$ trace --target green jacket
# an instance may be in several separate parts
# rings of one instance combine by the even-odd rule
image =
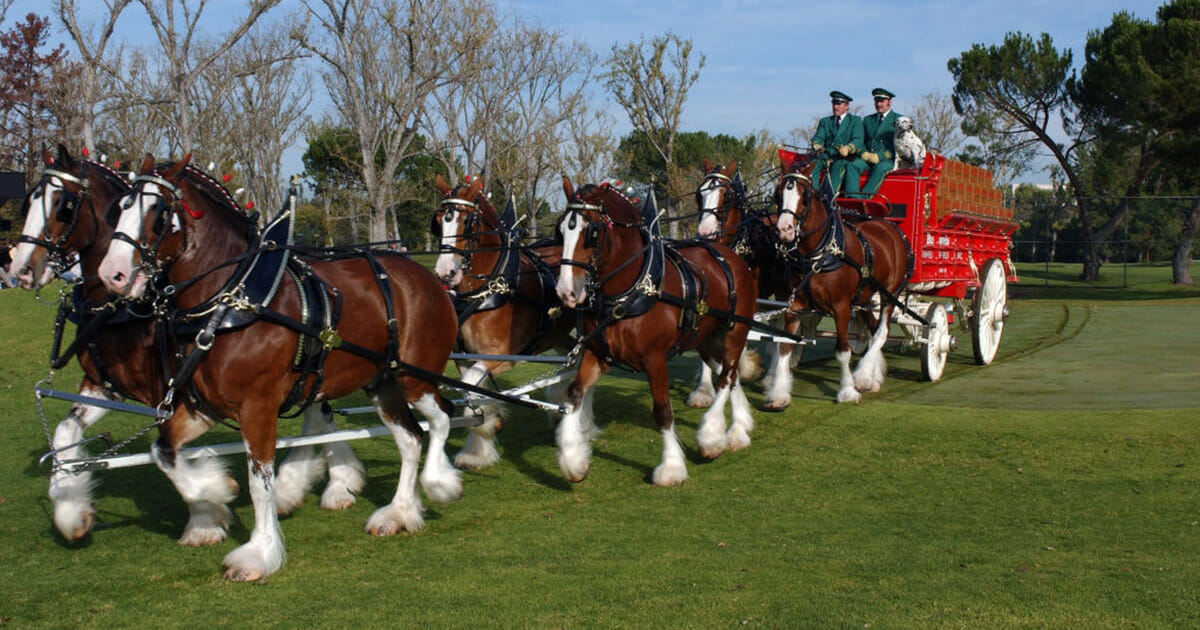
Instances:
[[[829,159],[855,159],[865,148],[863,121],[861,117],[848,113],[844,118],[840,126],[835,126],[835,120],[834,116],[825,117],[820,119],[815,133],[812,139],[813,146],[819,145],[823,147]],[[838,153],[837,148],[847,144],[850,148],[850,153],[846,158],[842,158]]]
[[[865,141],[864,150],[876,154],[881,161],[893,162],[895,158],[894,138],[895,134],[895,122],[902,115],[890,109],[881,121],[877,113],[868,115],[863,118]]]

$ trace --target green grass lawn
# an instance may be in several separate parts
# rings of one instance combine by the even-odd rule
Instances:
[[[682,407],[696,364],[688,355],[673,362],[673,398],[692,478],[680,488],[655,488],[646,482],[662,451],[641,376],[615,372],[601,380],[596,412],[605,430],[595,443],[590,477],[581,484],[564,483],[554,460],[553,431],[541,414],[514,409],[501,436],[504,461],[489,470],[464,474],[465,497],[451,505],[428,504],[425,531],[376,540],[361,531],[369,514],[393,494],[399,465],[390,437],[353,443],[370,476],[359,503],[345,512],[322,512],[315,496],[282,524],[290,555],[286,567],[260,584],[230,584],[220,578],[220,558],[247,538],[254,514],[244,491],[235,504],[231,540],[203,550],[177,546],[186,508],[153,466],[97,473],[97,530],[80,545],[65,544],[51,525],[45,477],[36,462],[47,446],[31,389],[44,376],[54,310],[17,291],[0,291],[0,471],[0,625],[15,627],[197,627],[224,625],[351,627],[677,627],[1012,628],[1195,627],[1200,624],[1200,398],[1194,385],[1200,375],[1200,290],[1170,287],[1168,267],[1138,266],[1128,289],[1040,286],[1023,271],[995,364],[975,367],[965,337],[938,383],[923,383],[916,353],[889,352],[890,375],[882,391],[853,406],[832,403],[838,373],[826,340],[808,351],[796,374],[793,405],[783,413],[758,412],[751,447],[706,463],[696,455],[694,434],[701,412]],[[98,425],[120,439],[143,425],[142,418],[113,414]],[[72,390],[80,374],[74,366],[55,376],[55,387]],[[527,365],[501,380],[514,384],[548,369]],[[212,443],[237,440],[233,431],[218,427],[205,438]],[[47,402],[51,424],[65,413],[66,403]],[[244,459],[231,456],[230,469],[244,482]],[[297,433],[298,421],[284,421],[280,434]],[[345,426],[368,426],[370,417],[345,419]],[[751,404],[763,402],[757,385],[751,384]]]

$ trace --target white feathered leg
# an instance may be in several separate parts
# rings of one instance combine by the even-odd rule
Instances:
[[[764,391],[765,399],[764,407],[769,410],[781,410],[790,405],[793,380],[790,362],[794,348],[794,344],[776,344],[776,349],[772,356],[769,385]]]
[[[868,349],[860,359],[854,372],[855,387],[861,392],[878,392],[882,384],[886,371],[886,361],[882,350],[887,340],[889,329],[888,317],[884,316],[873,334]]]
[[[591,387],[585,394],[579,407],[570,409],[563,417],[556,428],[556,436],[558,447],[558,461],[560,469],[567,481],[578,482],[586,478],[590,465],[590,450],[591,432],[590,427],[594,427],[594,422],[587,417],[590,413],[590,401]]]
[[[413,405],[429,422],[429,442],[426,453],[426,460],[420,476],[421,484],[430,500],[444,503],[458,500],[462,494],[462,484],[460,472],[451,463],[445,452],[445,446],[450,427],[450,416],[440,408],[433,394],[425,394]]]
[[[250,540],[227,554],[223,560],[226,578],[235,581],[251,581],[260,579],[273,573],[283,566],[286,555],[274,499],[275,478],[273,461],[261,463],[248,456],[248,485],[255,512],[255,521]],[[251,452],[250,444],[246,444],[247,453]]]
[[[696,436],[697,446],[702,457],[709,459],[716,459],[727,449],[726,423],[724,407],[729,397],[732,383],[736,380],[736,373],[730,381],[718,389],[708,409],[703,415]],[[720,367],[714,360],[709,366],[711,374],[719,374]]]
[[[324,457],[318,455],[312,446],[300,446],[290,450],[287,456],[278,468],[276,490],[276,508],[281,515],[290,514],[302,504],[305,496],[313,486],[324,474],[326,463]],[[304,409],[301,434],[308,435],[327,432],[327,425],[320,405],[314,405]]]
[[[835,350],[835,357],[840,365],[840,378],[839,391],[837,397],[837,402],[853,402],[858,403],[861,399],[861,395],[855,387],[854,380],[849,367],[851,357],[851,353],[848,349],[844,351],[839,351]]]
[[[77,541],[88,535],[94,526],[95,510],[92,498],[93,484],[90,471],[70,472],[55,469],[52,473],[48,493],[53,505],[53,519],[56,527],[67,541]],[[55,458],[59,460],[69,460],[83,458],[86,454],[81,447],[75,446],[83,437],[84,432],[106,414],[106,409],[77,403],[72,405],[69,415],[58,424],[53,435],[53,449],[63,449]],[[98,398],[108,398],[104,391],[86,384],[80,391],[80,395]]]
[[[172,464],[161,450],[160,444],[156,440],[151,449],[152,459],[174,485],[187,505],[189,513],[189,520],[178,542],[185,546],[208,546],[226,539],[226,530],[231,518],[231,513],[227,505],[236,496],[238,489],[237,484],[227,473],[224,462],[214,457],[204,457],[188,460],[176,453],[171,458]]]
[[[663,459],[653,472],[652,479],[655,486],[667,486],[680,485],[688,479],[685,456],[675,431],[674,424],[670,427],[662,430],[663,448]]]
[[[495,442],[495,437],[503,422],[503,411],[498,403],[483,403],[477,412],[482,414],[483,422],[478,426],[470,428],[465,446],[455,455],[454,463],[457,467],[468,470],[474,470],[490,467],[501,460]],[[462,381],[472,385],[479,385],[488,373],[479,363],[474,363],[462,375]]]
[[[732,422],[727,434],[728,450],[735,451],[742,449],[750,445],[749,433],[754,429],[754,421],[750,404],[744,392],[739,375],[734,381],[730,398],[732,410],[731,415]]]
[[[344,442],[325,444],[323,452],[328,466],[329,481],[322,495],[320,505],[322,509],[333,510],[349,509],[356,501],[356,497],[364,488],[366,478],[365,467],[348,444]]]
[[[701,360],[698,372],[698,382],[693,390],[687,398],[685,403],[688,407],[695,408],[711,407],[714,395],[713,376],[713,370],[706,361]]]
[[[421,447],[420,439],[381,414],[385,424],[391,432],[398,447],[401,459],[401,468],[396,492],[390,504],[376,510],[368,520],[365,529],[368,533],[377,536],[393,535],[401,531],[418,531],[424,527],[423,506],[417,488],[417,476]]]

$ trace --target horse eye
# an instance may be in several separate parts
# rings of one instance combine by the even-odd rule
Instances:
[[[448,224],[453,222],[454,218],[452,212],[448,211],[443,215],[443,221]]]
[[[121,205],[122,209],[128,209],[134,206],[134,199],[131,197],[127,197],[122,200]]]

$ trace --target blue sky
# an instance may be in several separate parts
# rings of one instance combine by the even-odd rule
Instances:
[[[869,92],[876,86],[886,87],[898,95],[892,106],[901,113],[921,96],[936,91],[948,96],[953,84],[945,63],[976,44],[999,44],[1007,32],[1050,33],[1057,48],[1071,48],[1079,64],[1088,32],[1109,25],[1114,13],[1123,10],[1151,21],[1160,2],[1134,0],[1009,0],[1002,2],[959,0],[896,1],[856,0],[828,3],[775,0],[606,0],[496,0],[502,12],[517,15],[560,30],[605,55],[613,46],[670,31],[693,41],[695,50],[704,53],[707,62],[685,105],[682,130],[744,135],[764,128],[780,138],[796,127],[806,127],[829,111],[828,92],[836,88],[851,95],[863,111],[870,111]],[[245,14],[243,0],[212,0],[205,14],[214,35],[232,26],[221,23],[218,18]],[[49,0],[17,0],[7,15],[7,24],[31,11],[44,15],[50,13]],[[126,15],[118,23],[118,36],[133,41],[149,41],[136,15]],[[285,158],[285,172],[298,169],[300,149]],[[630,129],[623,113],[613,108],[619,134]],[[141,13],[135,4],[128,13]]]

